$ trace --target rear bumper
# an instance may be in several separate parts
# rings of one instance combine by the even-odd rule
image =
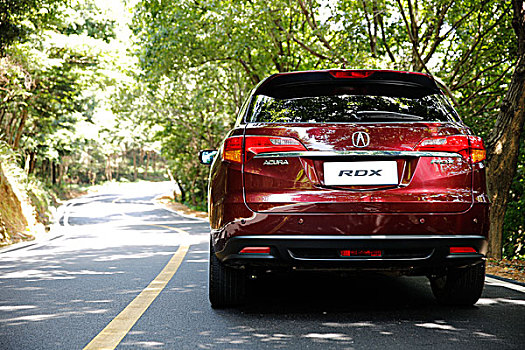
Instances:
[[[333,236],[345,238],[364,236],[388,237],[395,236],[439,236],[443,237],[458,236],[479,236],[488,237],[489,225],[489,204],[476,202],[468,211],[461,213],[423,213],[419,214],[375,213],[361,214],[357,213],[295,214],[266,214],[247,211],[244,204],[229,205],[221,209],[220,215],[210,215],[210,225],[212,229],[212,241],[216,252],[224,249],[227,242],[235,237],[248,236],[291,236],[322,237]]]
[[[322,270],[326,269],[349,270],[371,270],[396,271],[408,274],[426,274],[439,273],[450,267],[456,267],[472,265],[484,259],[487,249],[487,241],[484,236],[468,235],[457,235],[447,236],[425,235],[361,236],[315,236],[283,235],[262,235],[258,236],[239,236],[230,238],[223,249],[217,253],[217,257],[224,263],[233,267],[260,268],[284,268]],[[343,257],[338,253],[342,250],[370,250],[381,251],[381,256],[375,257],[357,256]],[[246,247],[270,247],[270,254],[241,254],[240,251]],[[472,253],[450,254],[449,247],[472,247],[479,253]]]

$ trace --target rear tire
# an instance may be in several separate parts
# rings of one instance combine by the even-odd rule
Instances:
[[[430,279],[432,291],[438,302],[443,305],[468,306],[474,305],[479,299],[482,293],[485,277],[485,261],[470,267],[450,269],[446,275],[436,278]]]
[[[209,298],[212,308],[223,308],[238,305],[244,302],[246,293],[246,275],[244,271],[232,268],[224,265],[220,261],[216,256],[211,243],[210,246],[209,277]]]

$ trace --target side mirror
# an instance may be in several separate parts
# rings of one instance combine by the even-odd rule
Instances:
[[[201,150],[199,153],[199,157],[200,163],[205,165],[209,165],[212,163],[215,156],[218,152],[217,150]]]

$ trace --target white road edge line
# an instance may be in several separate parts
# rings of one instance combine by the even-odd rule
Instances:
[[[489,286],[498,286],[514,290],[523,293],[525,293],[525,287],[517,284],[515,284],[497,279],[486,276],[485,280],[485,284],[487,281]]]
[[[151,201],[154,204],[159,207],[163,209],[179,215],[179,216],[190,219],[194,219],[203,222],[209,222],[209,219],[206,219],[193,216],[185,214],[175,210],[169,208],[165,206],[158,203],[157,200],[159,198],[164,195],[162,194],[160,194]]]

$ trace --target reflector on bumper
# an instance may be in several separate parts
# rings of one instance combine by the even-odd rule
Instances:
[[[383,253],[381,250],[341,250],[340,252],[340,256],[343,257],[381,257]]]
[[[243,254],[270,254],[270,247],[245,247],[238,253]]]

